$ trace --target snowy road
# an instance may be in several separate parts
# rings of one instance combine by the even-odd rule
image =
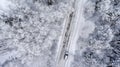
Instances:
[[[57,54],[58,52],[57,57],[57,61],[56,59],[57,63],[56,67],[64,67],[65,63],[64,54],[65,56],[66,49],[68,45],[69,44],[67,44],[69,40],[70,32],[69,28],[71,23],[71,18],[73,17],[69,16],[72,14],[68,15],[64,21],[65,25],[64,23],[64,28],[61,38],[60,36],[60,40],[58,44],[59,45],[58,48]]]
[[[65,37],[63,37],[64,39],[62,40],[64,40],[63,43],[59,44],[63,46],[60,47],[58,54],[59,53],[58,57],[59,55],[59,59],[57,67],[70,67],[70,65],[74,58],[75,49],[77,40],[79,36],[84,35],[86,35],[82,33],[84,27],[86,26],[85,21],[83,14],[83,11],[85,3],[87,0],[76,0],[75,5],[75,9],[74,16],[72,16],[72,20],[70,21],[65,22],[68,24],[68,23],[70,24],[66,26],[69,26],[69,29],[65,30],[66,31],[68,36],[66,37],[68,39],[65,39]],[[64,59],[66,52],[67,51],[68,51],[68,55],[67,59]]]
[[[70,67],[71,62],[73,61],[76,47],[76,43],[80,35],[82,35],[83,28],[85,25],[85,20],[83,14],[84,14],[83,11],[86,0],[76,0],[75,5],[75,17],[74,17],[72,22],[73,24],[71,26],[71,31],[72,33],[70,37],[69,41],[68,45],[69,43],[69,47],[67,49],[69,52],[69,56],[67,61],[66,62],[65,67]]]

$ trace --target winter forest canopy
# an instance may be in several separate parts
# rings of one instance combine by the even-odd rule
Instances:
[[[0,54],[0,67],[120,67],[120,13],[120,0],[67,0],[0,0]]]

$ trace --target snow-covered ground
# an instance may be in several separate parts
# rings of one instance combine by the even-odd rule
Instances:
[[[14,7],[14,4],[11,4],[13,3],[8,0],[0,0],[0,14],[3,13],[8,12],[10,9],[10,7]]]

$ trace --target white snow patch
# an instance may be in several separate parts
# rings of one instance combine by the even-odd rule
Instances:
[[[0,0],[0,13],[2,13],[9,10],[10,7],[13,6],[13,3],[7,0]]]
[[[80,33],[80,37],[84,38],[88,38],[89,34],[93,32],[95,28],[95,24],[92,22],[83,20],[85,21],[82,23],[81,22],[80,29],[81,29]]]

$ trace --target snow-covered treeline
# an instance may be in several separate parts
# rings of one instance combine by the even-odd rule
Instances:
[[[84,38],[80,36],[77,42],[77,47],[76,54],[75,54],[73,63],[72,65],[71,63],[72,67],[120,67],[120,18],[120,0],[90,0],[88,1],[87,1],[84,7],[84,16],[85,20],[89,21],[95,24],[95,28],[93,32],[89,34],[89,36],[88,38]],[[89,23],[87,22],[83,22],[87,25]]]

